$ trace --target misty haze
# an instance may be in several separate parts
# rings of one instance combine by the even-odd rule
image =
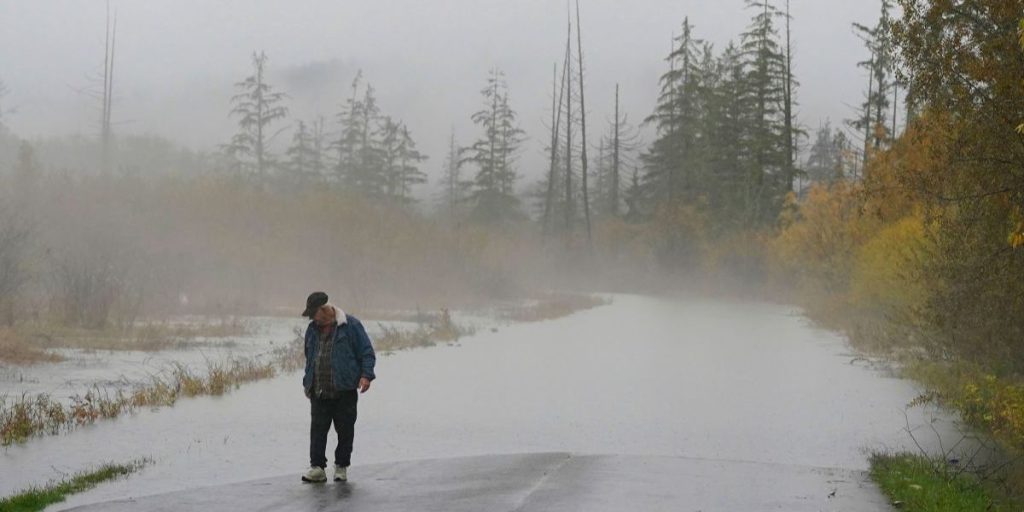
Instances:
[[[9,0],[0,11],[0,512],[52,510],[569,510],[1010,511],[1024,507],[1024,179],[1024,0],[640,0],[381,0],[375,1]]]

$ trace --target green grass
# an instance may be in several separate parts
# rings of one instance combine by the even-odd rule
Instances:
[[[870,460],[871,476],[898,509],[910,512],[972,512],[976,511],[997,512],[1020,510],[1019,506],[1015,506],[993,486],[989,485],[966,473],[957,473],[943,461],[936,461],[914,454],[873,454]]]
[[[95,487],[100,483],[133,473],[149,463],[149,459],[141,459],[125,464],[105,464],[94,470],[82,472],[60,482],[50,484],[43,487],[31,488],[12,496],[0,500],[0,512],[31,512],[40,511],[55,503],[63,502],[68,495],[83,492]]]

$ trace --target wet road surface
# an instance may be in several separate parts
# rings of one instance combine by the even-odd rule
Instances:
[[[933,416],[920,409],[904,409],[919,392],[911,383],[862,365],[835,334],[812,328],[793,308],[775,305],[685,298],[615,297],[613,304],[552,321],[500,326],[496,333],[484,328],[459,344],[405,352],[378,359],[378,381],[360,400],[353,473],[370,464],[470,456],[534,453],[615,454],[713,461],[693,471],[694,478],[723,461],[716,480],[702,491],[727,503],[738,487],[731,482],[758,477],[760,482],[792,475],[795,483],[813,471],[864,471],[869,450],[913,448],[905,430],[908,419],[923,444],[934,443],[926,424]],[[63,436],[41,438],[0,452],[0,496],[107,461],[119,462],[150,456],[156,463],[133,476],[72,497],[58,508],[275,477],[293,481],[307,467],[309,402],[303,397],[298,373],[244,386],[225,396],[183,400],[174,406],[98,424]],[[821,495],[823,480],[809,480],[798,491],[776,481],[778,498]],[[950,430],[942,415],[936,424],[940,431]]]
[[[554,453],[415,461],[365,466],[352,474],[353,480],[346,483],[302,484],[296,476],[280,477],[75,508],[79,512],[116,512],[123,511],[174,512],[182,510],[227,510],[297,512],[317,511],[432,512],[486,511],[491,512],[537,512],[586,511],[590,512],[640,510],[649,512],[781,510],[791,512],[841,510],[848,512],[871,512],[891,510],[861,472],[753,463],[662,457],[624,456],[576,456]]]

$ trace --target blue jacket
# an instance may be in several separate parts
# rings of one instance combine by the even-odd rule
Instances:
[[[334,385],[339,390],[357,390],[360,377],[365,377],[372,381],[375,377],[374,370],[376,359],[371,340],[360,321],[351,315],[345,315],[344,323],[336,326],[332,357]],[[303,383],[305,391],[310,391],[313,385],[315,364],[319,350],[318,333],[319,329],[315,322],[310,322],[305,334],[305,352],[306,362]]]

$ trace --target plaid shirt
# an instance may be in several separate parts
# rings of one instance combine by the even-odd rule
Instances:
[[[315,365],[315,371],[314,396],[323,399],[336,398],[340,396],[334,385],[332,360],[335,335],[335,331],[339,326],[335,326],[326,332],[321,329],[318,333],[318,341],[319,347],[317,359]]]

